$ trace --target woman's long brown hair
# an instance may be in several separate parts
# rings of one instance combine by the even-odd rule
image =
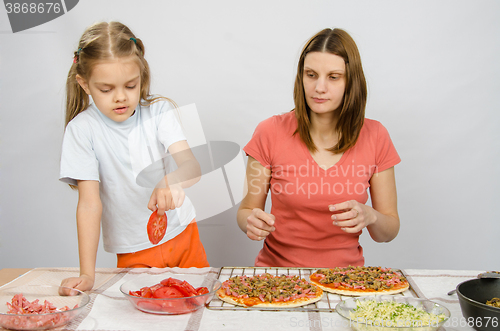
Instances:
[[[348,33],[340,29],[324,29],[311,38],[306,44],[303,49],[299,59],[297,72],[294,89],[295,114],[298,121],[298,127],[295,133],[298,133],[310,151],[315,152],[317,149],[311,137],[310,132],[311,121],[310,120],[310,110],[305,98],[303,78],[304,72],[304,61],[307,54],[311,52],[326,52],[337,55],[343,58],[345,62],[346,70],[345,76],[346,82],[344,96],[341,104],[337,112],[338,120],[335,128],[339,135],[339,142],[327,150],[335,154],[342,153],[355,145],[364,122],[367,93],[366,81],[364,75],[358,49],[354,41]]]

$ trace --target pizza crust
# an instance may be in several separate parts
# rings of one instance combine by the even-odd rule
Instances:
[[[310,278],[310,283],[314,284],[323,290],[330,293],[342,295],[347,296],[367,296],[380,294],[381,295],[387,295],[400,293],[406,291],[409,287],[409,283],[405,283],[405,286],[401,286],[401,287],[383,290],[375,291],[376,290],[366,291],[346,290],[335,288],[328,287],[315,281]]]
[[[233,296],[226,295],[224,289],[220,288],[216,293],[217,297],[221,300],[237,306],[250,307],[276,308],[289,308],[298,307],[314,303],[322,299],[323,294],[323,290],[321,288],[317,288],[316,295],[315,297],[309,298],[305,297],[294,300],[278,302],[271,302],[273,303],[267,301],[263,302],[257,298],[256,303],[252,305],[247,305],[243,302],[245,299],[234,298]]]

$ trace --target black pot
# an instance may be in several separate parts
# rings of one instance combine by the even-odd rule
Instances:
[[[486,301],[490,300],[495,297],[500,298],[500,279],[478,278],[480,279],[473,279],[462,282],[456,288],[462,312],[466,322],[469,326],[473,326],[477,330],[500,330],[500,308],[493,307],[486,304]]]

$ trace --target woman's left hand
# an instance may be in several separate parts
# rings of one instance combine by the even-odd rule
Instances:
[[[342,203],[331,205],[329,206],[329,210],[334,213],[331,217],[334,226],[338,226],[344,231],[348,233],[357,233],[367,226],[376,222],[377,218],[374,210],[370,207],[360,203],[355,200],[350,200]]]

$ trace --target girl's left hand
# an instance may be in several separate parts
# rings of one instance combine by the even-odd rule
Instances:
[[[185,193],[180,184],[174,184],[164,188],[155,188],[151,196],[148,204],[148,208],[153,212],[157,210],[158,215],[162,215],[168,210],[172,210],[182,205],[184,201],[185,197]]]
[[[333,221],[333,225],[340,227],[344,231],[348,233],[357,233],[367,226],[376,222],[377,218],[372,208],[355,200],[350,200],[342,203],[331,205],[329,206],[329,210],[335,213],[330,217]]]

